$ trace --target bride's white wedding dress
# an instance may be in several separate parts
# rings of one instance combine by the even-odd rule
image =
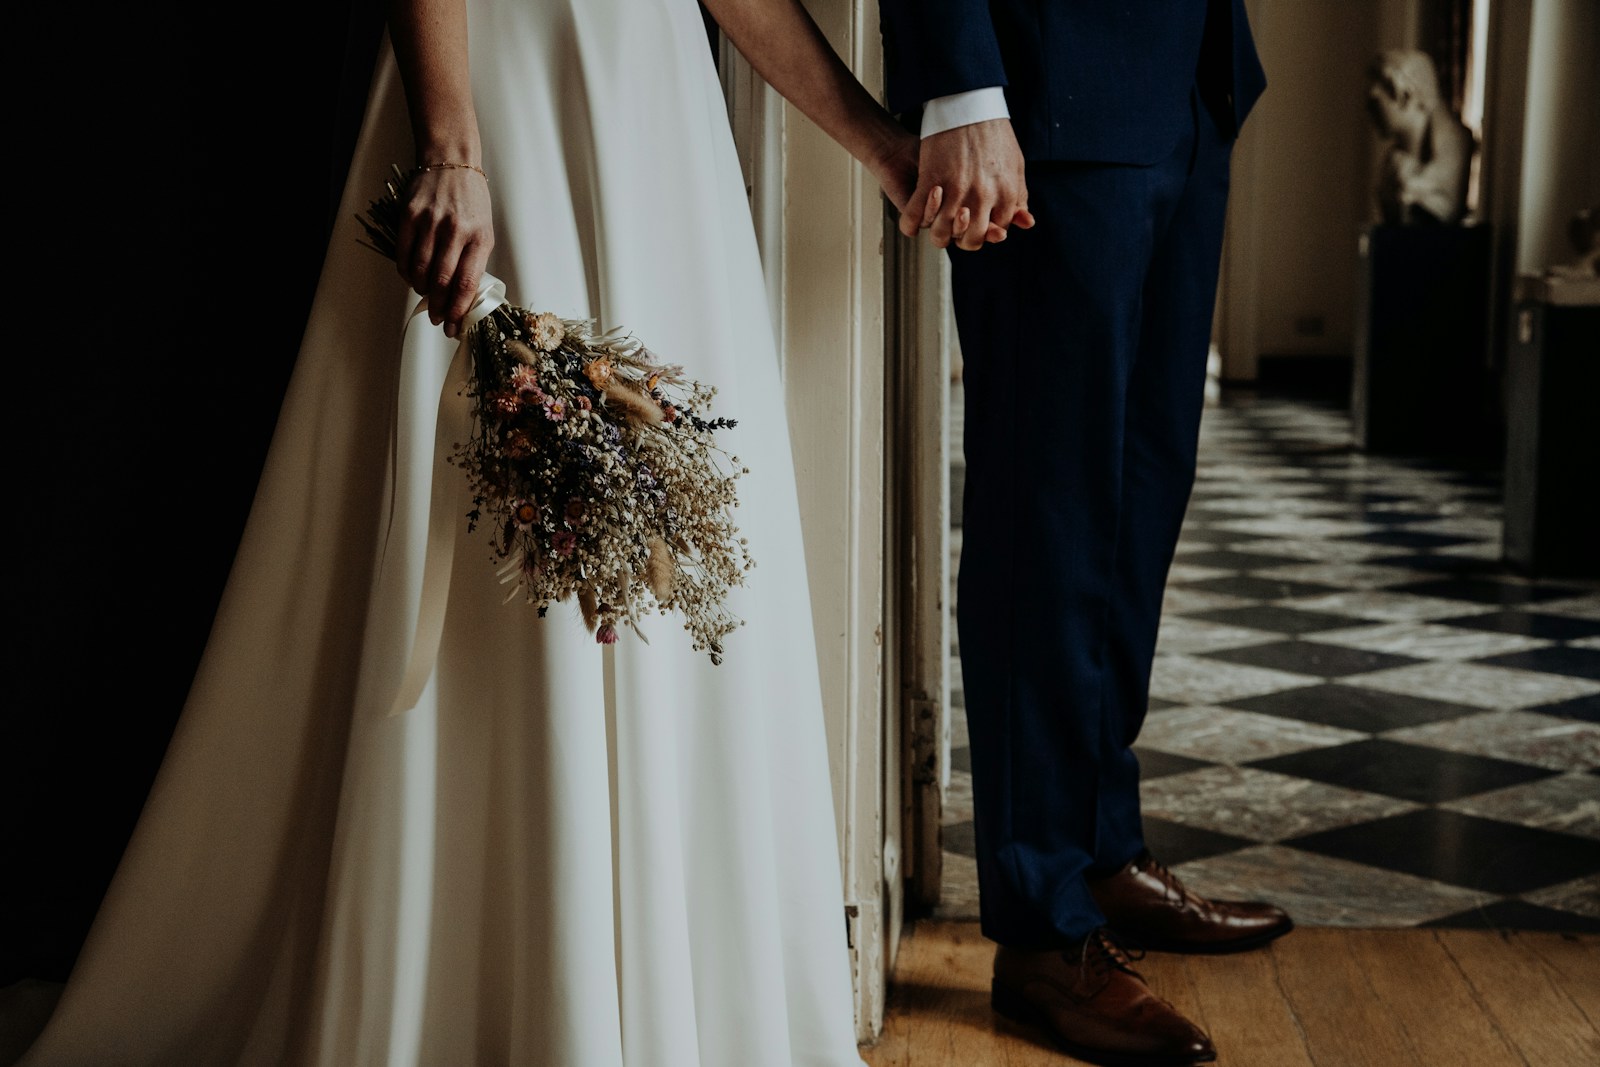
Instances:
[[[785,406],[745,194],[700,14],[694,0],[469,0],[473,80],[498,237],[490,268],[515,302],[627,328],[720,389],[715,412],[740,420],[723,439],[749,468],[737,514],[758,564],[732,606],[746,620],[714,667],[670,616],[642,619],[650,645],[631,634],[603,649],[563,604],[542,621],[520,600],[505,605],[483,537],[459,531],[438,666],[416,708],[388,716],[413,628],[427,508],[391,508],[391,435],[418,458],[429,455],[441,382],[455,346],[421,318],[402,368],[398,339],[414,298],[388,261],[360,245],[356,220],[395,164],[413,156],[395,60],[383,48],[335,236],[253,510],[197,678],[149,802],[51,1022],[21,1063],[29,1067],[300,1067],[857,1066],[837,839]]]

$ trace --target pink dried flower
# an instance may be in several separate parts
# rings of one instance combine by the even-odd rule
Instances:
[[[557,553],[564,557],[572,555],[576,548],[577,540],[576,534],[569,530],[564,530],[554,533],[552,540],[552,546]]]
[[[618,633],[614,625],[608,623],[600,626],[596,633],[596,641],[601,644],[608,645],[615,644],[619,641]]]
[[[547,398],[539,384],[537,372],[527,366],[518,366],[513,371],[511,377],[512,386],[522,401],[532,404],[543,404]]]
[[[564,517],[567,524],[574,526],[581,525],[586,513],[586,506],[583,500],[575,498],[567,502],[564,513]]]
[[[566,417],[566,401],[558,397],[547,397],[544,403],[544,410],[547,418],[552,421],[563,421]]]
[[[513,517],[518,528],[524,531],[528,530],[538,518],[539,513],[537,507],[532,501],[522,500],[517,503],[513,512]]]

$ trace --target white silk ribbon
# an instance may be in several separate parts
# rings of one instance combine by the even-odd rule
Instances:
[[[478,322],[506,303],[504,282],[486,273],[461,324],[457,346],[441,389],[434,432],[432,474],[429,484],[427,533],[419,603],[404,670],[388,715],[402,714],[417,705],[433,673],[437,661],[448,600],[456,531],[463,518],[459,503],[465,475],[449,462],[453,441],[464,440],[470,431],[471,407],[466,391],[471,361],[468,333]],[[396,458],[394,493],[406,494],[415,483],[410,470],[410,450],[400,448],[396,439],[391,439],[391,449]],[[423,356],[408,349],[407,340],[416,318],[427,311],[427,299],[420,300],[407,318],[401,341],[402,361]],[[404,412],[396,411],[396,434],[405,417]],[[408,509],[393,506],[391,515]]]

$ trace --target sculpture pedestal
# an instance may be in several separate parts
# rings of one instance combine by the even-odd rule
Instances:
[[[1504,557],[1508,563],[1532,575],[1600,578],[1600,422],[1594,407],[1600,392],[1600,282],[1526,277],[1519,280],[1507,344]]]
[[[1405,226],[1376,223],[1362,235],[1352,387],[1352,413],[1355,446],[1368,452],[1437,455],[1488,455],[1499,449],[1499,420],[1487,365],[1486,324],[1490,249],[1487,226]]]

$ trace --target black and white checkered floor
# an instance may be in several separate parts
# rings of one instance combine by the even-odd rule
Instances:
[[[1350,448],[1350,422],[1342,407],[1228,391],[1205,412],[1198,481],[1169,583],[1147,721],[1139,741],[1147,842],[1193,889],[1212,896],[1272,899],[1306,925],[1385,927],[1431,925],[1600,931],[1600,582],[1523,579],[1501,563],[1499,471],[1363,454]],[[952,650],[955,701],[950,782],[945,813],[942,917],[977,917],[970,778],[958,655]]]

